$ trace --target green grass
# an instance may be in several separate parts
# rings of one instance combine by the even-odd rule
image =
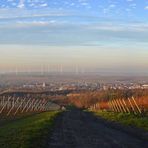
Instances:
[[[136,115],[122,113],[118,113],[103,111],[97,111],[99,112],[95,112],[95,116],[96,115],[103,117],[103,118],[111,121],[115,121],[125,125],[128,125],[134,127],[142,128],[148,131],[148,117],[134,116]]]
[[[44,147],[46,144],[47,137],[53,126],[55,117],[60,113],[55,111],[53,112],[46,112],[34,115],[34,116],[27,117],[16,121],[7,123],[7,124],[0,127],[0,148],[44,148]]]

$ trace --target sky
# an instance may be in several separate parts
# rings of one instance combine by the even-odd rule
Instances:
[[[1,58],[0,67],[0,72],[11,72],[16,70],[21,71],[39,71],[43,70],[47,71],[67,71],[100,72],[123,74],[125,73],[133,74],[148,75],[148,0],[0,0],[0,60]]]

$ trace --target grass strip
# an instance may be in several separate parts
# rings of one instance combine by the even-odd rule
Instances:
[[[35,115],[30,117],[26,117],[22,119],[11,123],[11,122],[1,127],[0,128],[0,148],[43,148],[46,146],[47,138],[54,124],[54,121],[55,117],[60,113],[56,111],[51,111],[53,112],[46,112],[38,114]]]
[[[122,113],[118,113],[103,111],[97,111],[99,112],[95,112],[94,114],[110,121],[113,121],[118,122],[122,124],[134,127],[141,128],[147,131],[148,131],[148,117],[136,116],[132,114]]]

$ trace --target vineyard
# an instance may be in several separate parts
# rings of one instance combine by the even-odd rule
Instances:
[[[47,144],[45,144],[46,140],[46,136],[48,139],[48,134],[52,128],[54,123],[54,119],[55,119],[59,112],[58,111],[60,108],[60,106],[50,101],[46,98],[41,97],[37,96],[34,95],[34,97],[30,96],[26,97],[24,96],[2,95],[4,96],[0,96],[0,128],[1,126],[0,135],[0,147],[2,148],[6,148],[10,147],[14,148],[19,147],[25,148],[26,147],[38,147],[38,145],[42,145],[40,146],[43,147]]]
[[[134,90],[111,90],[101,91],[87,92],[76,94],[71,94],[68,99],[70,102],[71,103],[80,108],[88,108],[91,110],[103,110],[117,112],[127,113],[131,113],[136,115],[139,114],[144,115],[148,115],[148,90],[146,89],[138,89]]]
[[[23,97],[6,96],[1,96],[0,99],[0,116],[16,116],[21,114],[30,113],[42,112],[46,111],[55,110],[59,109],[59,106],[51,102],[46,99],[35,98]]]
[[[104,110],[116,112],[128,113],[132,113],[136,115],[139,114],[143,115],[147,115],[148,113],[148,98],[144,97],[140,98],[136,98],[132,97],[131,98],[123,99],[114,99],[107,101],[102,101],[91,106],[90,109],[93,110]]]

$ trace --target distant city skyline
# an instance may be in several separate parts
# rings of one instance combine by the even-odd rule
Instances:
[[[7,72],[15,72],[17,68],[20,71],[41,71],[42,67],[48,71],[48,67],[52,71],[66,72],[67,71],[76,71],[77,67],[81,72],[91,72],[91,71],[100,73],[129,74],[147,75],[148,73],[148,15],[148,1],[146,0],[88,0],[34,0],[0,0],[0,60],[1,58],[0,66],[0,73]]]

